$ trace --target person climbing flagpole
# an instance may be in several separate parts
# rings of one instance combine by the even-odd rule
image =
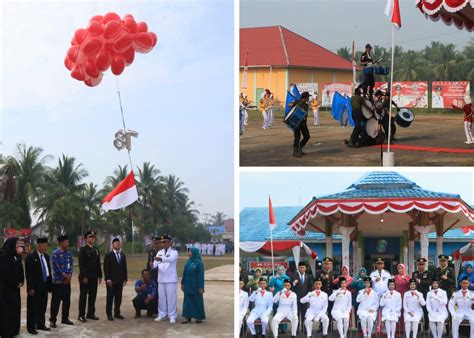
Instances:
[[[394,60],[395,38],[395,30],[399,30],[401,27],[401,17],[399,5],[399,0],[387,0],[385,9],[385,13],[392,23],[392,34],[391,55],[390,82],[389,86],[390,100],[391,101],[392,97],[392,89],[394,69]],[[391,135],[391,123],[392,117],[391,110],[392,106],[391,102],[389,104],[389,112],[388,135],[388,142],[387,151],[384,155],[383,166],[395,166],[394,154],[390,153]]]
[[[275,276],[274,261],[273,241],[272,234],[273,229],[276,227],[276,224],[274,212],[272,204],[271,198],[269,195],[269,220],[270,234],[271,254],[272,266],[272,270],[273,276]]]

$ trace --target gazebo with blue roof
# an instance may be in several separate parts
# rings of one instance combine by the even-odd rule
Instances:
[[[342,257],[343,265],[349,265],[349,246],[352,242],[353,258],[353,268],[358,269],[365,261],[380,257],[407,263],[410,271],[414,270],[415,239],[420,238],[421,250],[420,256],[428,258],[429,233],[435,230],[438,254],[442,254],[443,244],[443,236],[448,230],[474,225],[474,209],[456,194],[428,191],[396,172],[382,171],[378,172],[369,172],[342,192],[320,197],[315,197],[287,223],[294,233],[303,237],[312,232],[324,234],[326,239],[326,254],[332,257],[333,235],[338,232],[342,237]],[[399,240],[399,254],[385,252],[391,238]],[[367,252],[367,243],[373,240],[376,244],[372,245],[376,252]],[[364,257],[361,253],[365,243],[366,248]]]

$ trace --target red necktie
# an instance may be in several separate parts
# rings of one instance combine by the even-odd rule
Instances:
[[[415,296],[415,292],[413,291],[411,292],[413,297]]]
[[[261,292],[262,298],[264,295],[265,291],[263,289]]]
[[[291,292],[290,291],[286,291],[288,292],[285,292],[286,297],[288,298],[290,296]]]
[[[463,296],[464,298],[466,296],[467,292],[467,290],[462,290]]]
[[[368,288],[367,293],[367,295],[370,295],[371,291],[371,288]]]
[[[318,291],[317,289],[316,293],[319,298],[320,293],[319,289]]]

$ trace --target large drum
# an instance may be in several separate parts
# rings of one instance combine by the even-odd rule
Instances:
[[[365,101],[365,106],[363,103],[362,108],[362,112],[363,116],[367,119],[370,119],[373,115],[374,106],[372,102],[368,99],[363,100]]]
[[[367,135],[374,139],[376,138],[379,132],[379,126],[378,122],[375,118],[371,117],[373,118],[368,119],[366,123],[366,131]]]
[[[379,67],[374,67],[375,71],[375,74],[382,75],[388,75],[389,73],[389,67],[385,67],[377,66]]]
[[[288,113],[284,119],[284,123],[288,126],[287,127],[293,130],[298,127],[300,123],[305,119],[306,114],[303,110],[296,106],[294,106]]]
[[[401,108],[398,112],[395,118],[395,122],[401,127],[405,128],[409,127],[414,120],[415,117],[413,112],[410,110],[406,108]]]

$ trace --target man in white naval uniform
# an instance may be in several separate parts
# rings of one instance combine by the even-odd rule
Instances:
[[[262,336],[265,337],[269,320],[269,316],[273,309],[273,296],[271,291],[267,291],[267,282],[263,277],[259,281],[259,288],[252,293],[249,298],[249,302],[254,302],[255,306],[254,307],[247,318],[247,325],[250,331],[251,331],[252,337],[256,337],[255,320],[260,319],[262,326]]]
[[[300,303],[304,304],[309,302],[309,307],[306,312],[304,325],[305,324],[307,336],[311,338],[313,322],[321,321],[323,329],[322,330],[323,337],[326,337],[328,333],[329,319],[327,315],[328,301],[328,296],[325,292],[321,291],[322,284],[322,280],[320,277],[316,277],[315,281],[313,282],[314,290],[308,293],[305,297],[301,298]]]
[[[395,290],[395,279],[389,279],[388,284],[389,290],[385,292],[380,300],[380,307],[382,307],[382,319],[385,323],[387,334],[387,338],[395,338],[396,330],[396,325],[401,315],[402,301],[402,297],[400,293]]]
[[[403,298],[404,321],[405,323],[405,332],[406,338],[410,338],[410,331],[413,331],[413,338],[417,338],[418,327],[420,322],[424,315],[422,306],[427,305],[421,292],[416,290],[417,285],[416,280],[410,278],[409,285],[410,290],[406,291]]]
[[[379,299],[381,298],[384,293],[388,290],[388,280],[392,278],[391,274],[388,271],[384,270],[384,262],[382,258],[377,258],[375,264],[377,269],[371,273],[370,276],[372,280],[372,285],[374,289],[378,295]],[[377,314],[375,322],[373,327],[378,327],[379,314]],[[377,311],[380,313],[380,309]]]
[[[374,323],[378,312],[377,311],[379,307],[379,298],[376,292],[372,289],[371,285],[372,277],[365,277],[364,280],[365,288],[359,291],[356,300],[359,304],[357,314],[359,317],[361,324],[361,326],[364,337],[370,337],[372,333]]]
[[[274,338],[278,337],[278,326],[283,319],[287,318],[291,323],[291,333],[292,337],[296,337],[296,334],[298,326],[298,316],[297,295],[291,289],[292,285],[290,280],[286,279],[284,282],[284,286],[283,290],[275,294],[273,301],[274,303],[278,303],[277,311],[273,318],[271,325],[272,330]]]
[[[470,282],[466,276],[461,282],[461,289],[455,292],[449,302],[449,310],[451,314],[452,318],[452,332],[453,338],[459,338],[459,327],[461,322],[465,319],[469,321],[470,329],[470,338],[474,338],[474,311],[472,307],[474,306],[474,293],[468,289],[470,284]]]
[[[158,316],[154,321],[161,321],[168,317],[171,323],[174,324],[177,318],[177,282],[178,282],[176,266],[178,257],[178,252],[172,248],[170,246],[171,237],[167,235],[162,235],[160,238],[163,249],[157,252],[153,266],[158,269]]]
[[[347,281],[345,277],[339,277],[340,289],[334,290],[332,294],[329,297],[329,301],[334,302],[331,313],[332,317],[336,320],[337,324],[337,328],[339,333],[339,338],[346,338],[349,325],[350,314],[352,309],[352,296],[351,292],[347,290]]]
[[[439,280],[435,278],[432,281],[432,289],[428,292],[426,302],[426,306],[428,313],[429,322],[430,328],[434,338],[441,338],[443,334],[444,323],[448,317],[447,305],[448,301],[447,295],[446,291],[439,288]]]
[[[245,285],[245,281],[242,277],[239,281],[239,330],[243,329],[242,328],[243,323],[243,319],[245,316],[248,310],[249,303],[249,299],[248,292],[242,289]]]

